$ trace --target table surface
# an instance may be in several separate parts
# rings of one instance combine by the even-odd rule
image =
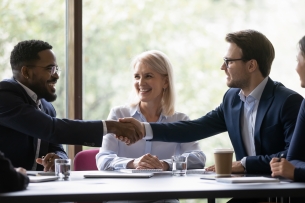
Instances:
[[[27,189],[23,191],[6,193],[0,193],[0,202],[45,202],[68,201],[88,201],[118,200],[169,199],[184,199],[188,198],[192,199],[199,198],[225,198],[236,197],[240,198],[251,197],[274,197],[278,196],[285,197],[300,197],[305,196],[305,183],[299,183],[283,181],[276,183],[241,183],[235,184],[225,183],[221,183],[211,180],[199,179],[203,175],[196,174],[192,174],[181,177],[173,176],[169,173],[165,174],[156,174],[150,178],[84,178],[84,174],[89,171],[72,171],[69,181],[55,181],[36,183],[30,183]]]

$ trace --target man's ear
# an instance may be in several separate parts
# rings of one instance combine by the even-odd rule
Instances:
[[[256,60],[254,59],[252,59],[248,61],[248,69],[250,73],[253,72],[258,69],[258,64]]]
[[[21,69],[21,74],[24,79],[29,79],[29,70],[26,66],[22,66]]]

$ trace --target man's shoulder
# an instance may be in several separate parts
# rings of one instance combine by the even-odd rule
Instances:
[[[238,96],[239,98],[239,94],[241,90],[240,88],[229,88],[225,93],[224,95],[224,99],[230,99],[228,98],[233,99],[231,98]]]
[[[273,82],[272,86],[273,84],[273,91],[275,96],[283,96],[296,95],[300,95],[298,96],[302,97],[300,94],[293,90],[286,87],[280,82],[276,81],[271,81]]]
[[[5,89],[17,87],[19,85],[15,80],[11,79],[5,79],[1,81],[0,82],[0,89]]]
[[[21,85],[13,79],[5,79],[1,81],[0,82],[0,91],[9,92],[21,93],[24,91],[25,92]]]

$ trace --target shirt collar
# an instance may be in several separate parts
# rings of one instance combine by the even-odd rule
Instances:
[[[130,109],[130,115],[133,116],[136,114],[142,115],[144,118],[144,116],[141,112],[139,104],[135,105],[137,106],[132,106]],[[167,116],[163,115],[163,113],[162,111],[159,119],[159,120],[165,118],[166,120]]]
[[[32,100],[38,105],[42,104],[41,103],[41,100],[36,98],[38,98],[38,97],[36,93],[35,93],[30,89],[17,80],[16,80],[24,89]]]
[[[247,96],[250,97],[251,97],[258,101],[260,100],[261,96],[266,85],[268,80],[268,77],[266,77],[252,92]],[[239,93],[240,99],[244,102],[245,102],[247,97],[246,97],[243,93],[241,89]]]

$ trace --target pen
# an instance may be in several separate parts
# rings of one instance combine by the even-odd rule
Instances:
[[[281,162],[281,158],[285,156],[284,155],[283,153],[279,155],[278,158],[278,162]]]

